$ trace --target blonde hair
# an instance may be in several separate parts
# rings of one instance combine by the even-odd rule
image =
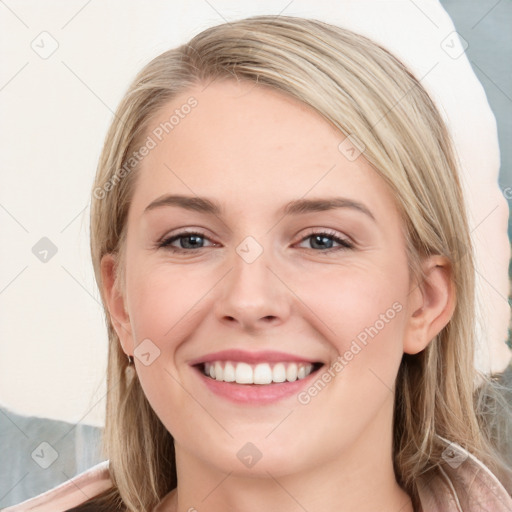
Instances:
[[[159,109],[192,86],[218,79],[242,79],[269,86],[308,104],[345,135],[350,135],[365,145],[364,156],[392,189],[403,219],[410,269],[420,286],[422,281],[421,260],[429,254],[440,254],[449,257],[458,304],[449,323],[419,355],[404,355],[396,381],[393,454],[397,481],[418,504],[417,481],[444,462],[437,435],[456,442],[480,458],[511,489],[511,472],[498,453],[494,418],[492,382],[488,378],[480,393],[474,395],[477,373],[474,367],[475,321],[473,252],[457,168],[457,163],[445,124],[425,89],[398,59],[368,38],[317,20],[283,16],[257,16],[208,28],[183,45],[160,54],[141,70],[122,99],[106,138],[95,179],[91,210],[91,252],[97,283],[102,291],[100,260],[107,252],[118,256],[117,283],[124,290],[124,249],[127,215],[136,180],[137,166],[119,176],[134,151],[141,146]],[[177,484],[173,439],[152,409],[133,370],[127,367],[127,359],[111,322],[104,298],[109,344],[107,384],[108,388],[104,444],[114,486],[103,498],[112,510],[149,511]]]

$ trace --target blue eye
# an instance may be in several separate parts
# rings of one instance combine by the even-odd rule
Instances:
[[[174,252],[187,251],[193,249],[203,249],[199,242],[200,239],[208,239],[200,233],[196,232],[182,232],[165,239],[159,243],[159,247],[166,248]],[[173,243],[179,239],[181,247],[177,247],[170,245]]]
[[[300,241],[311,239],[311,245],[325,249],[320,252],[327,252],[347,249],[351,249],[355,246],[351,242],[346,239],[338,237],[336,232],[327,231],[329,232],[314,232],[309,234]],[[332,242],[338,243],[341,247],[332,247]],[[324,247],[327,242],[328,247]]]
[[[201,240],[210,240],[200,232],[182,232],[165,239],[158,243],[158,248],[164,248],[173,252],[189,252],[206,248],[202,245]],[[354,248],[354,245],[346,239],[338,237],[336,232],[325,231],[327,232],[314,232],[310,233],[300,241],[301,243],[311,238],[313,249],[322,249],[315,252],[326,252],[350,249]],[[179,240],[180,248],[172,245]],[[341,247],[332,247],[333,242],[339,244]],[[212,246],[218,245],[213,243]]]

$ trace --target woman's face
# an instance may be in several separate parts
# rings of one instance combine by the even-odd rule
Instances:
[[[224,471],[279,476],[310,467],[357,456],[361,468],[374,463],[377,452],[388,458],[391,439],[394,383],[404,349],[412,296],[401,220],[388,187],[359,152],[358,148],[310,108],[271,89],[249,83],[226,80],[191,89],[160,110],[147,133],[155,144],[142,160],[128,216],[124,310],[115,324],[126,353],[135,354],[136,372],[151,406],[174,438],[178,457]],[[204,375],[206,361],[217,368],[217,379]],[[198,103],[192,108],[182,108],[192,95]],[[323,366],[305,377],[312,363],[314,369]],[[290,381],[266,383],[270,379]]]

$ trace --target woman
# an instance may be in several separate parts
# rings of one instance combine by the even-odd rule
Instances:
[[[471,243],[455,158],[444,123],[423,87],[394,56],[364,37],[322,22],[290,17],[259,16],[209,28],[181,47],[161,54],[139,73],[120,105],[106,139],[94,186],[91,216],[91,254],[107,317],[109,353],[105,454],[109,462],[26,504],[24,510],[238,510],[435,511],[512,510],[512,472],[501,456],[493,418],[498,408],[493,382],[474,372],[474,272]]]

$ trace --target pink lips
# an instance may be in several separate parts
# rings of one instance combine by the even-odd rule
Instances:
[[[209,354],[195,359],[189,362],[190,365],[194,365],[207,362],[218,361],[224,361],[245,362],[255,364],[263,362],[294,362],[313,363],[317,361],[287,353],[274,351],[265,351],[253,352],[236,349],[231,350],[225,350]]]
[[[315,371],[303,379],[291,382],[273,383],[264,385],[250,384],[241,384],[218,381],[207,376],[200,370],[196,369],[197,374],[211,392],[219,396],[237,404],[244,404],[257,406],[273,403],[288,397],[295,396],[306,386],[310,386],[313,380],[317,378],[317,372]]]

